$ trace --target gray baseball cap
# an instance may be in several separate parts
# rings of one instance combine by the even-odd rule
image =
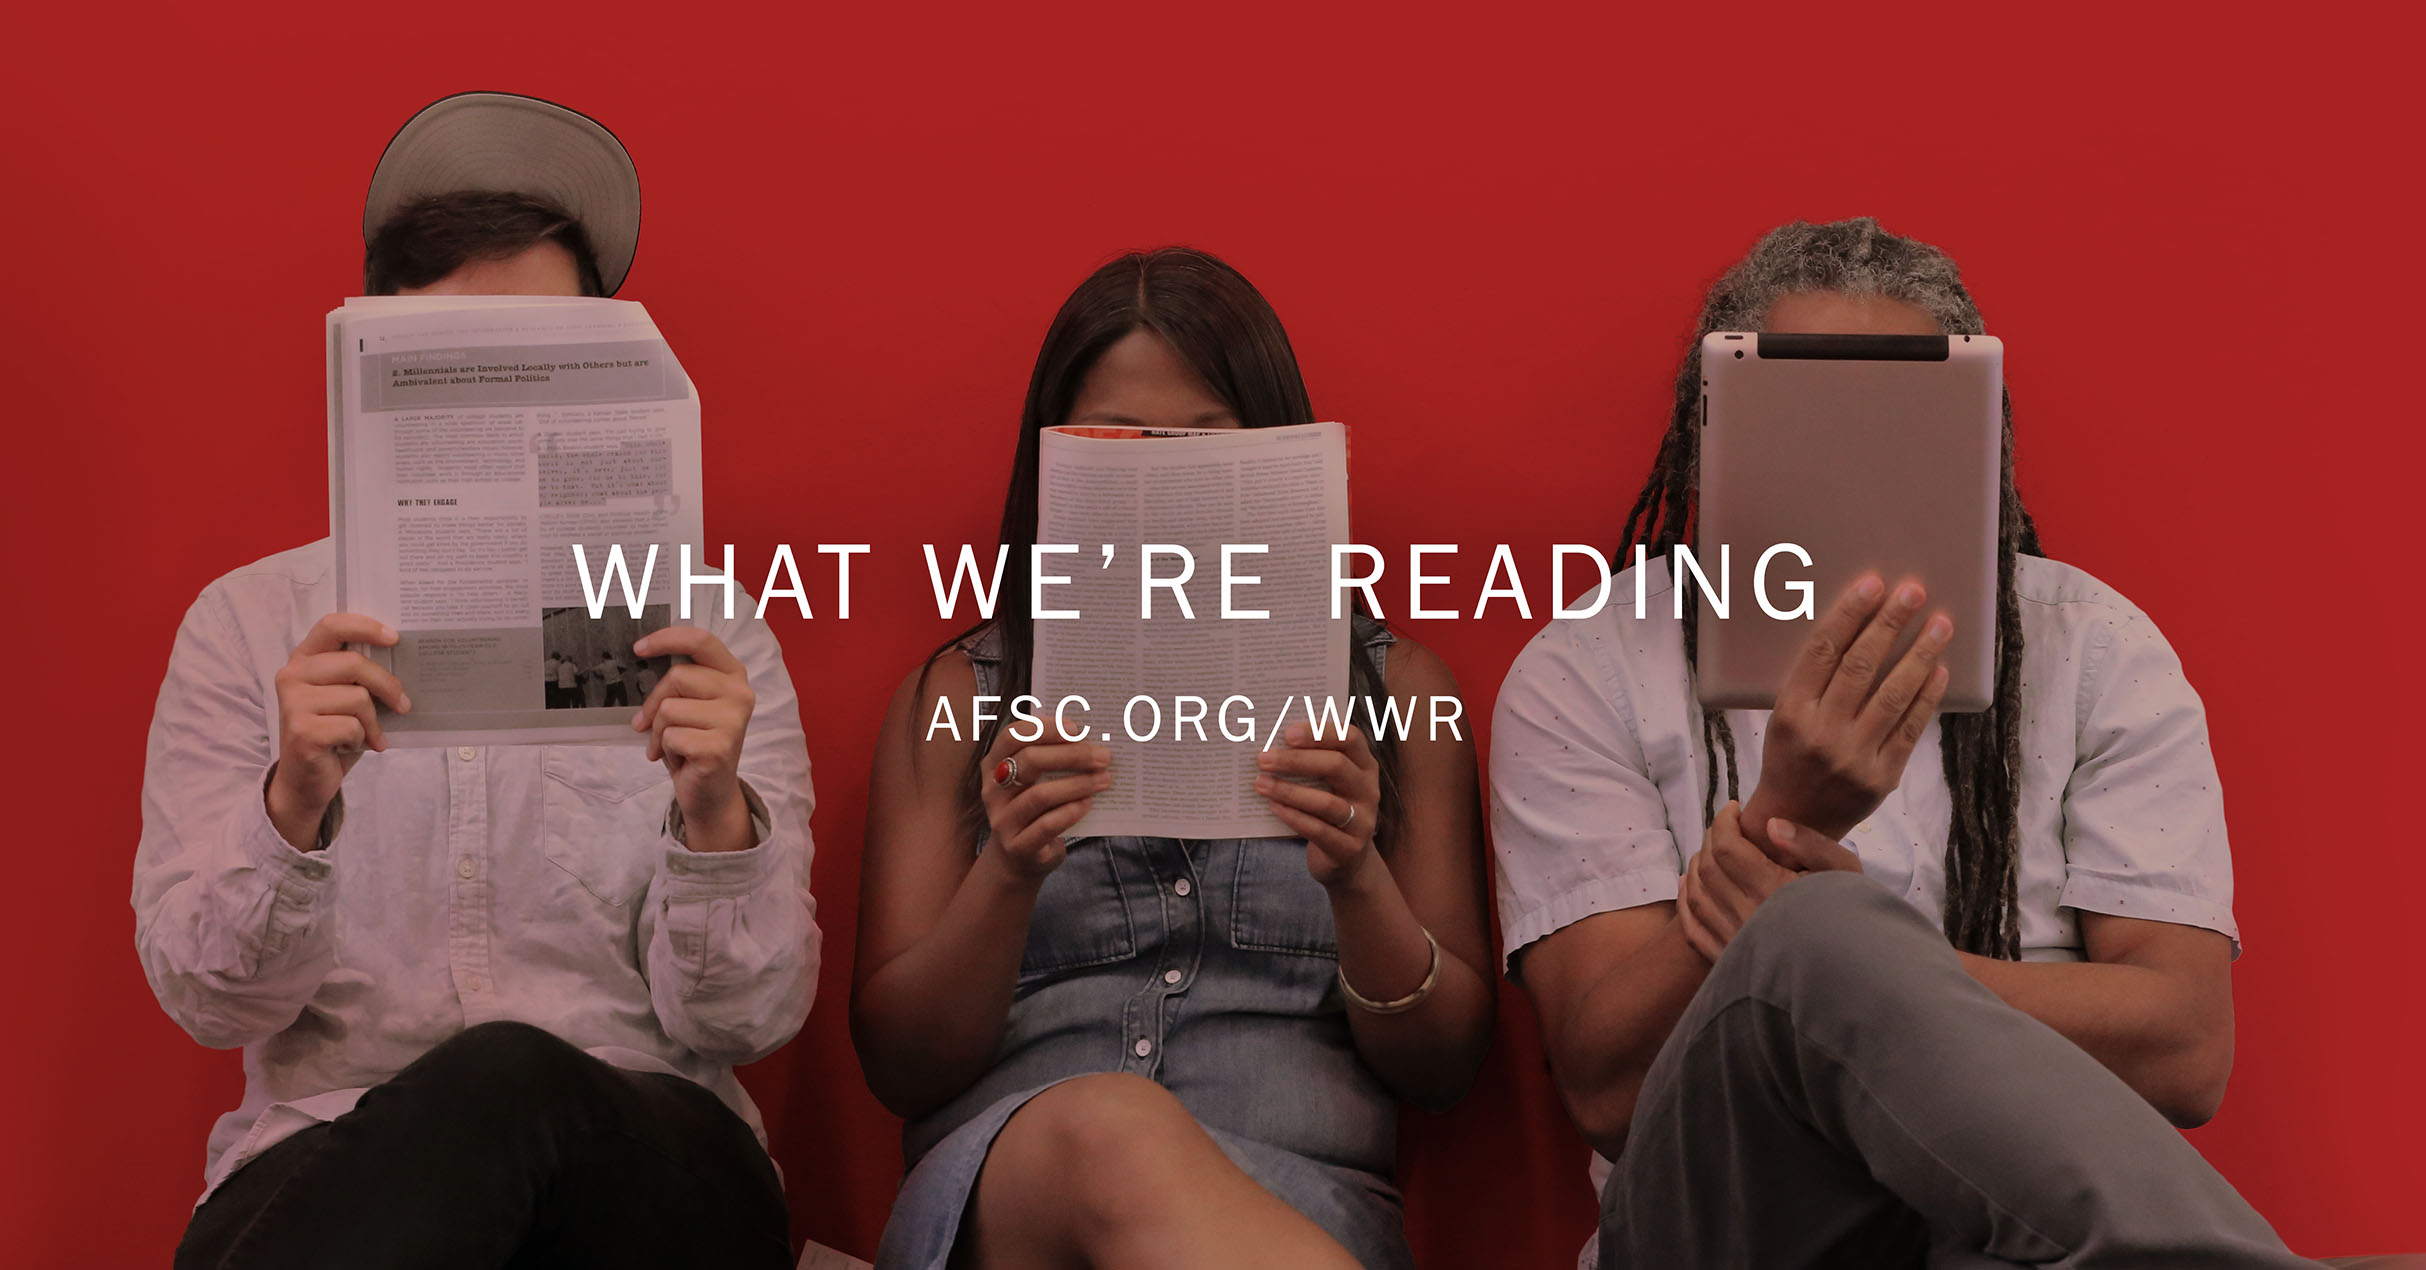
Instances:
[[[612,132],[586,115],[535,97],[497,92],[464,92],[441,98],[419,111],[399,129],[382,154],[370,183],[363,217],[366,244],[398,209],[414,199],[466,190],[527,194],[554,200],[580,223],[595,253],[604,294],[615,295],[628,273],[636,250],[641,211],[640,189],[635,164]]]

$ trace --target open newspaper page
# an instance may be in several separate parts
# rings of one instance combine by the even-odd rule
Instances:
[[[1253,788],[1256,752],[1282,746],[1275,733],[1324,712],[1344,719],[1347,702],[1349,623],[1330,617],[1329,548],[1348,541],[1345,427],[1323,423],[1270,429],[1158,431],[1080,427],[1049,429],[1040,438],[1039,543],[1078,545],[1077,553],[1044,556],[1042,571],[1071,581],[1043,587],[1041,609],[1082,612],[1082,619],[1037,619],[1032,682],[1048,724],[1059,701],[1084,697],[1086,726],[1115,752],[1114,781],[1070,834],[1224,838],[1291,835]],[[1141,565],[1150,563],[1155,579],[1186,577],[1187,616],[1168,587],[1141,588]],[[1230,545],[1231,617],[1223,617],[1223,546]],[[1188,558],[1164,551],[1146,559],[1148,545],[1184,548]]]
[[[640,304],[602,299],[418,297],[356,299],[329,315],[331,490],[340,607],[388,621],[402,636],[394,649],[364,649],[396,672],[415,708],[381,720],[392,746],[645,741],[628,722],[668,664],[635,658],[632,642],[669,622],[681,571],[674,544],[702,541],[699,410],[692,385]],[[610,577],[608,562],[620,547],[625,573]]]

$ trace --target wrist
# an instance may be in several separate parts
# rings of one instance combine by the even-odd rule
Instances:
[[[1740,806],[1741,831],[1746,838],[1765,848],[1773,846],[1768,826],[1772,819],[1783,819],[1834,839],[1841,839],[1861,821],[1859,815],[1847,821],[1841,814],[1831,814],[1818,808],[1794,806],[1789,800],[1767,794],[1761,787],[1757,786]]]
[[[1342,902],[1358,903],[1371,900],[1395,889],[1395,883],[1379,851],[1369,844],[1353,864],[1319,881],[1336,905]]]
[[[281,779],[281,769],[274,763],[264,786],[264,810],[273,829],[294,849],[307,853],[319,850],[327,844],[323,830],[331,800],[315,800],[294,790],[288,782]]]
[[[1002,848],[999,836],[989,835],[985,848],[979,855],[972,871],[979,881],[999,895],[1033,901],[1051,870],[1025,867]]]
[[[1743,800],[1739,810],[1741,832],[1747,839],[1764,848],[1772,846],[1767,826],[1770,819],[1785,815],[1778,805],[1778,800],[1765,794],[1762,788],[1756,785],[1751,794]]]
[[[677,795],[677,809],[680,813],[678,838],[687,849],[696,853],[723,853],[749,849],[757,844],[757,834],[748,797],[744,794],[738,776],[723,781],[723,789],[695,792],[687,799]]]

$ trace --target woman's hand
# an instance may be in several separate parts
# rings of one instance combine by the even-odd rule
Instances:
[[[1093,796],[1112,785],[1110,748],[1072,738],[1049,742],[1043,732],[1034,741],[1022,742],[1014,736],[1015,725],[1006,720],[986,754],[980,771],[980,792],[991,830],[989,845],[1020,876],[1041,882],[1066,856],[1067,845],[1060,835],[1091,810]]]
[[[1300,722],[1283,733],[1286,749],[1260,752],[1255,790],[1267,798],[1280,821],[1306,840],[1309,872],[1326,888],[1335,888],[1355,881],[1378,859],[1373,843],[1380,796],[1379,765],[1361,731],[1350,725],[1342,735],[1318,739],[1309,725]],[[1301,783],[1288,777],[1313,778],[1320,786]]]
[[[1897,786],[1914,748],[1947,690],[1948,672],[1938,661],[1952,634],[1952,619],[1941,613],[1930,616],[1909,649],[1891,667],[1886,662],[1900,634],[1921,612],[1927,597],[1922,585],[1908,581],[1891,594],[1876,575],[1865,575],[1844,592],[1817,624],[1789,674],[1764,733],[1761,775],[1744,809],[1744,822],[1757,828],[1781,817],[1839,839],[1874,811]]]
[[[1687,864],[1676,909],[1688,943],[1707,960],[1714,963],[1751,915],[1784,885],[1813,871],[1863,871],[1859,857],[1836,841],[1782,819],[1772,819],[1767,827],[1772,846],[1765,850],[1744,836],[1739,806],[1731,801],[1720,809],[1706,833],[1702,847]]]

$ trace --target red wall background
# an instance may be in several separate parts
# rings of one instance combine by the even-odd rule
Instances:
[[[518,89],[575,104],[616,128],[641,164],[647,227],[626,296],[647,302],[704,392],[710,539],[738,543],[746,577],[775,543],[864,542],[852,619],[781,623],[812,738],[826,963],[818,1008],[798,1042],[745,1074],[771,1122],[802,1235],[870,1252],[899,1167],[894,1124],[867,1095],[845,1037],[845,998],[869,741],[896,676],[939,636],[917,544],[990,541],[1029,361],[1061,296],[1112,250],[1183,240],[1222,252],[1264,288],[1290,326],[1321,413],[1357,426],[1356,529],[1404,571],[1405,542],[1464,543],[1454,590],[1470,606],[1493,542],[1516,543],[1532,584],[1558,541],[1609,543],[1647,466],[1701,287],[1774,222],[1870,213],[1954,252],[2009,350],[2023,487],[2053,552],[2115,583],[2162,623],[2208,701],[2238,849],[2240,1061],[2224,1114],[2192,1140],[2306,1253],[2426,1246],[2420,1204],[2419,833],[2396,803],[2415,782],[2416,566],[2396,545],[2414,521],[2415,399],[2391,383],[2418,304],[2406,188],[2417,123],[2394,33],[2371,12],[2312,5],[2243,20],[2211,7],[2190,26],[2114,4],[2069,15],[2034,6],[1669,6],[1659,15],[1488,4],[1441,14],[1243,3],[1192,12],[1140,6],[1025,12],[822,5],[733,14],[702,6],[332,6],[279,14],[61,6],[11,16],[0,95],[9,554],[7,984],[0,1244],[12,1265],[162,1265],[198,1188],[206,1126],[239,1092],[237,1058],[197,1048],[151,1002],[132,954],[127,896],[144,730],[175,622],[195,591],[225,569],[326,532],[319,316],[358,286],[360,196],[380,146],[412,109],[460,88]],[[1411,1115],[1403,1165],[1415,1237],[1427,1266],[1563,1266],[1592,1220],[1581,1147],[1551,1096],[1518,992],[1478,1089],[1450,1115]],[[1459,672],[1478,720],[1531,624],[1500,604],[1488,620],[1408,623]]]

